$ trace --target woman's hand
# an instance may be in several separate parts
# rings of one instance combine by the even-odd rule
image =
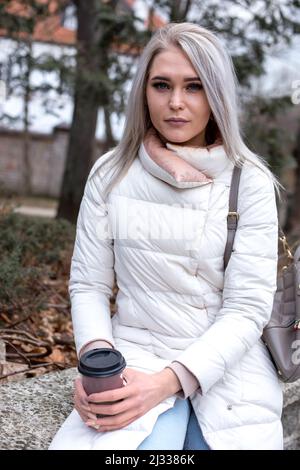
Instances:
[[[83,387],[81,377],[77,377],[74,382],[74,406],[83,421],[86,422],[90,420],[95,420],[97,419],[95,414],[91,411],[88,400],[88,397]]]
[[[167,368],[158,373],[152,374],[147,374],[127,368],[124,372],[123,375],[127,383],[124,387],[117,389],[89,395],[88,400],[90,409],[93,414],[106,415],[98,419],[89,419],[86,424],[99,430],[99,432],[116,430],[125,427],[146,413],[166,398],[172,395],[181,389],[180,382],[176,375],[171,369]],[[101,402],[114,402],[110,404],[101,404]]]
[[[96,415],[91,412],[88,401],[88,397],[83,387],[81,377],[77,377],[74,382],[74,406],[83,421],[86,422],[89,420],[96,420]],[[79,357],[84,353],[90,350],[97,348],[113,348],[112,344],[104,340],[94,340],[84,345],[80,350]]]

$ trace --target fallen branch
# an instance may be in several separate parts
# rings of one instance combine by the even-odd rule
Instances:
[[[9,323],[8,327],[3,327],[6,328],[11,328],[16,326],[23,322],[27,321],[34,313],[33,311],[27,315],[19,320],[13,323]]]
[[[63,370],[67,368],[65,365],[65,364],[57,362],[51,362],[49,363],[43,363],[39,365],[33,365],[28,368],[20,370],[21,371],[16,371],[3,375],[0,376],[0,380],[2,380],[10,376],[16,375],[22,373],[28,373],[30,370],[38,368],[45,367],[52,365],[55,366],[61,370]]]
[[[66,304],[60,304],[47,303],[46,302],[45,307],[51,308],[62,309],[67,309],[70,307]]]
[[[8,327],[11,327],[12,325],[11,321],[5,313],[0,313],[0,317],[8,324]]]
[[[1,331],[0,332],[0,338],[9,343],[13,341],[17,341],[29,344],[37,347],[38,348],[43,348],[46,350],[41,353],[33,353],[29,352],[24,355],[28,358],[40,358],[48,356],[52,353],[52,347],[49,343],[40,340],[36,338],[32,335],[26,331],[22,330],[15,330],[7,328]],[[11,353],[7,353],[7,357],[14,358],[21,354],[17,354]]]
[[[16,330],[9,328],[3,328],[4,334],[16,334],[23,335],[32,340],[37,340],[37,338],[25,330],[16,329]],[[0,329],[0,336],[2,336],[2,332]]]
[[[18,311],[18,310],[23,313],[29,310],[29,313],[25,314],[25,316],[18,320],[14,322],[10,321],[7,316],[5,320],[8,324],[8,326],[3,328],[12,328],[25,321],[30,320],[32,321],[31,317],[36,313],[36,306],[42,303],[48,298],[48,294],[39,294],[35,299],[32,304],[28,305],[25,305],[12,300],[12,305],[8,307],[8,310],[11,314],[14,310]]]
[[[4,343],[7,344],[13,348],[16,352],[18,356],[22,357],[29,366],[31,365],[30,361],[31,360],[27,358],[26,355],[25,355],[18,350],[15,345],[13,345],[10,341],[4,340]],[[12,356],[8,353],[6,353],[6,356]]]

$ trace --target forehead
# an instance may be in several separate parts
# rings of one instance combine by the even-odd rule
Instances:
[[[168,48],[160,52],[155,56],[153,60],[150,68],[149,73],[150,78],[155,75],[159,73],[159,75],[166,75],[172,77],[180,76],[188,74],[193,74],[190,76],[196,76],[198,75],[195,69],[189,59],[184,53],[181,49],[175,46],[169,46]]]

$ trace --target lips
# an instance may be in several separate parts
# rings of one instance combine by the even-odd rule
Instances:
[[[166,123],[167,123],[169,127],[178,128],[184,127],[188,122],[189,121],[181,120],[167,120]]]
[[[169,119],[165,120],[168,122],[188,122],[187,120],[180,118],[171,118]]]

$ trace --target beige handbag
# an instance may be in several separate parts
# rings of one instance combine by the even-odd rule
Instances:
[[[280,379],[285,382],[293,382],[300,378],[300,244],[293,255],[289,247],[285,235],[279,225],[279,240],[283,244],[284,254],[286,255],[288,262],[280,271],[277,278],[277,289],[275,294],[271,317],[269,322],[263,330],[262,339],[268,349]],[[232,177],[231,183],[229,203],[229,212],[227,218],[228,236],[224,254],[224,269],[226,269],[232,251],[234,238],[238,221],[237,205],[238,195],[238,191],[241,169],[235,166]]]

